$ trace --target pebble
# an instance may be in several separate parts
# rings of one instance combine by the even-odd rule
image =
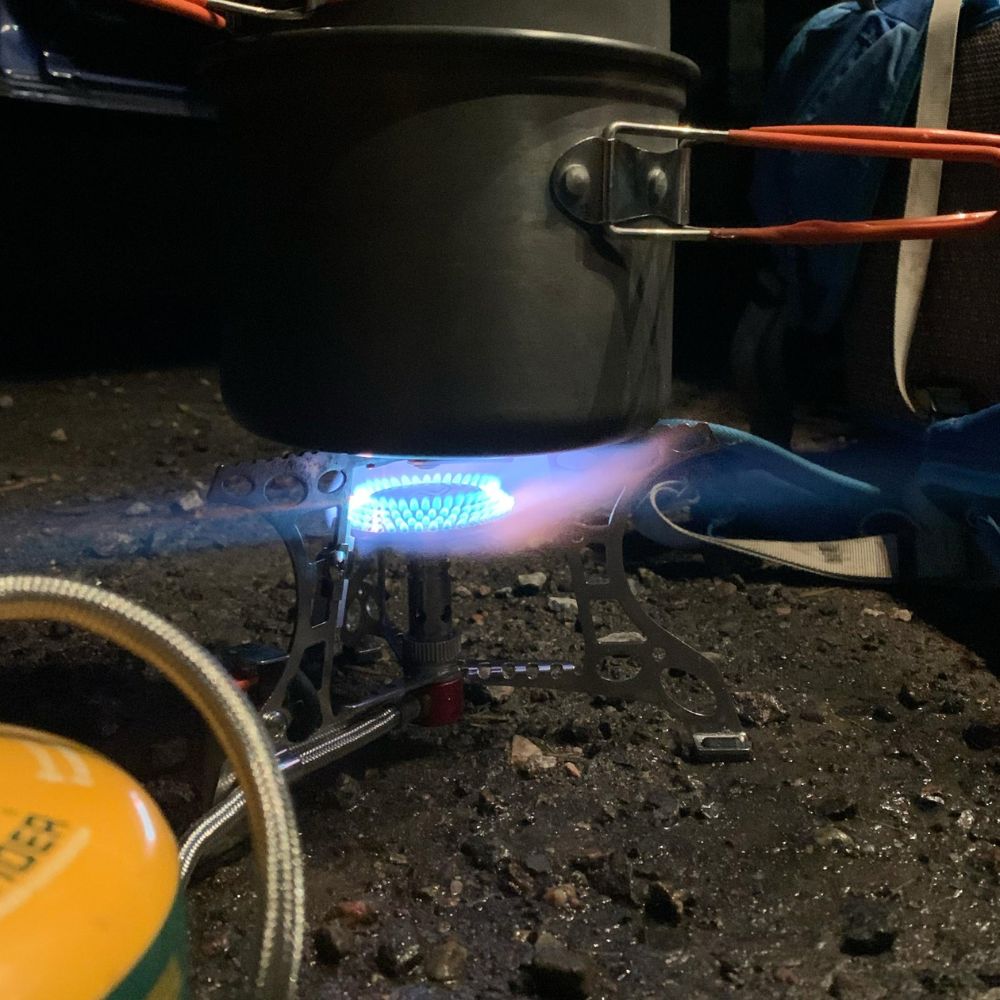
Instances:
[[[355,950],[356,944],[355,935],[336,920],[328,920],[314,931],[313,939],[317,957],[323,963],[335,965]]]
[[[585,1000],[593,993],[595,986],[595,971],[592,963],[587,957],[569,949],[560,941],[548,932],[541,932],[538,936],[529,970],[538,996],[560,1000]]]
[[[548,578],[546,573],[542,572],[532,572],[534,573],[520,574],[517,578],[517,586],[514,592],[518,596],[534,596],[540,593]]]
[[[484,871],[497,871],[501,865],[510,858],[510,852],[506,845],[495,839],[479,835],[475,835],[462,842],[460,849],[476,869]]]
[[[971,749],[980,751],[1000,749],[1000,725],[982,722],[975,722],[968,726],[963,733],[963,738],[965,742]]]
[[[581,909],[584,904],[579,898],[576,887],[570,882],[548,887],[543,894],[542,898],[544,902],[556,908],[563,909]]]
[[[443,983],[453,982],[463,978],[467,961],[469,956],[469,951],[456,939],[451,937],[432,947],[428,952],[424,960],[424,969],[428,978],[433,981]]]
[[[490,702],[495,705],[499,705],[507,702],[515,692],[516,688],[508,685],[486,685],[486,689]]]
[[[548,610],[553,613],[560,621],[571,621],[575,620],[578,614],[578,603],[576,598],[567,596],[560,596],[552,595],[548,597],[546,604]]]
[[[882,954],[892,949],[896,934],[891,925],[889,910],[885,904],[867,899],[860,898],[847,901],[843,909],[844,927],[840,950],[846,954],[857,956],[872,956]]]
[[[836,821],[840,821],[856,817],[858,813],[857,802],[847,796],[835,795],[819,801],[816,806],[816,812],[825,818]]]
[[[525,855],[522,860],[524,867],[531,873],[535,875],[543,875],[551,873],[552,867],[550,858],[544,853],[539,852]]]
[[[652,919],[673,925],[678,925],[685,914],[685,905],[686,893],[673,889],[661,881],[653,881],[648,887],[645,900],[645,911]]]
[[[780,604],[775,607],[775,614],[780,617],[789,617],[792,613],[792,609],[790,605],[784,604]]]
[[[607,859],[606,863],[587,871],[588,884],[596,891],[614,900],[637,906],[639,902],[635,890],[632,867],[622,852],[614,851]]]
[[[452,592],[454,596],[462,598],[470,598],[473,596],[473,592],[466,586],[462,584],[455,585]]]
[[[835,826],[826,826],[817,831],[814,838],[815,842],[820,848],[838,850],[846,850],[855,847],[855,841],[849,834]]]
[[[205,505],[205,500],[197,489],[193,489],[183,494],[174,501],[171,506],[175,512],[182,513],[189,513],[201,508]]]
[[[512,765],[523,773],[535,774],[555,767],[558,762],[556,757],[544,753],[540,747],[521,735],[515,735],[511,742],[509,758]]]
[[[334,916],[349,926],[360,926],[373,924],[377,918],[377,912],[370,904],[363,900],[346,900],[338,903],[332,910],[330,915]]]
[[[569,776],[575,779],[581,778],[582,773],[579,767],[573,761],[567,761],[564,765],[564,769]]]
[[[107,529],[98,532],[94,537],[89,547],[89,552],[96,557],[109,559],[133,555],[140,549],[141,541],[134,535],[120,531]]]
[[[50,440],[57,443],[66,443],[68,440],[68,436],[65,430],[61,427],[52,431],[49,436]]]
[[[598,638],[598,644],[638,643],[642,642],[646,639],[641,633],[632,631],[627,631],[623,632],[616,632],[605,635]]]
[[[767,692],[747,691],[735,691],[733,695],[741,722],[745,725],[753,727],[761,727],[777,722],[782,722],[788,719],[789,714],[775,696]]]
[[[6,394],[4,395],[0,395],[0,410],[4,410],[12,408],[14,405],[14,398],[10,395]]]
[[[394,978],[402,977],[411,971],[420,963],[422,956],[421,945],[411,930],[402,924],[397,924],[387,929],[381,934],[376,951],[376,964],[382,973]]]
[[[152,507],[147,503],[140,501],[136,501],[129,505],[124,512],[126,516],[133,517],[148,516],[152,511]]]
[[[824,724],[827,720],[827,710],[821,703],[810,700],[804,704],[799,713],[800,718],[804,721],[819,724]]]
[[[944,793],[937,787],[930,785],[925,785],[916,797],[916,803],[923,811],[933,811],[944,807],[946,803]]]
[[[479,792],[476,809],[481,815],[491,815],[496,813],[502,808],[502,804],[498,797],[489,788],[482,788]]]

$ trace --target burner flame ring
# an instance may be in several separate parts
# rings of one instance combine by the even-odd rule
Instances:
[[[396,534],[449,531],[487,523],[506,515],[514,506],[514,498],[504,490],[500,480],[495,474],[435,472],[369,480],[358,485],[351,498],[348,511],[348,520],[355,531],[371,534]]]

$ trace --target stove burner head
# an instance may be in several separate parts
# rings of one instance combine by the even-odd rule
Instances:
[[[445,531],[470,527],[499,519],[511,511],[514,505],[514,497],[504,491],[500,478],[492,474],[435,472],[369,480],[360,484],[355,490],[350,501],[348,519],[355,531],[371,534],[395,534]]]

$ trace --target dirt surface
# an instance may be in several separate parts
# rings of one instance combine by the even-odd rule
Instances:
[[[525,691],[473,697],[463,724],[445,730],[406,729],[296,788],[307,869],[309,928],[302,997],[485,998],[527,994],[555,997],[993,998],[1000,995],[1000,955],[995,899],[1000,882],[1000,708],[994,596],[943,591],[900,594],[835,585],[770,569],[724,566],[629,539],[628,566],[638,596],[659,621],[716,660],[740,698],[756,757],[747,764],[693,764],[679,750],[664,712],[645,706]],[[0,386],[0,572],[49,572],[99,583],[144,603],[210,646],[286,636],[293,593],[288,563],[268,529],[250,518],[219,517],[198,504],[217,462],[273,455],[281,449],[239,430],[225,414],[210,371],[183,371]],[[0,628],[0,717],[72,735],[110,754],[143,778],[179,831],[198,812],[197,781],[204,744],[198,723],[167,685],[102,643],[53,625]],[[456,606],[473,658],[579,652],[580,636],[548,606],[568,580],[558,554],[538,553],[491,563],[455,565]],[[255,900],[248,859],[239,855],[203,875],[190,894],[194,997],[247,997]],[[552,766],[531,770],[510,763],[514,737],[532,742]],[[533,570],[547,575],[538,593],[519,595],[517,577]]]

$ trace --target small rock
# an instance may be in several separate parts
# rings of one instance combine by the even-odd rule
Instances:
[[[460,845],[460,850],[470,861],[475,868],[484,871],[497,871],[503,862],[507,861],[510,857],[510,852],[506,845],[495,839],[477,835],[469,838]]]
[[[68,440],[68,436],[65,430],[61,427],[52,431],[49,436],[50,440],[57,443],[66,443]]]
[[[422,948],[412,931],[404,925],[398,924],[381,933],[376,952],[376,963],[379,969],[388,976],[395,978],[404,976],[415,968],[422,958]]]
[[[98,532],[89,546],[89,552],[93,555],[103,559],[119,558],[135,554],[141,546],[141,540],[130,534],[120,531],[107,529]]]
[[[903,622],[911,622],[913,617],[913,612],[908,609],[896,608],[890,614],[891,619]]]
[[[639,900],[636,896],[631,865],[622,853],[615,851],[608,858],[606,863],[587,871],[587,879],[590,886],[596,891],[614,900],[638,906]]]
[[[555,615],[560,621],[574,621],[578,614],[578,603],[576,598],[567,596],[550,595],[546,603],[547,609]]]
[[[804,721],[819,724],[824,724],[827,720],[827,712],[823,705],[815,701],[810,700],[805,703],[799,712],[800,718]]]
[[[463,977],[469,954],[468,950],[456,939],[451,937],[432,947],[428,952],[424,960],[425,973],[429,979],[436,982],[445,983],[457,981]]]
[[[544,902],[556,908],[569,909],[579,909],[583,907],[583,903],[579,898],[576,887],[570,882],[548,887],[543,894],[542,898]]]
[[[912,711],[918,710],[923,707],[928,703],[929,699],[923,692],[916,691],[904,684],[901,688],[897,698],[900,705],[905,708]]]
[[[486,689],[490,702],[497,705],[502,704],[508,700],[514,693],[516,689],[512,686],[502,685],[487,685]]]
[[[780,604],[775,607],[775,614],[780,617],[789,617],[792,613],[792,609],[790,605],[786,604]]]
[[[836,972],[832,977],[828,993],[837,1000],[882,1000],[888,996],[887,992],[877,984],[872,982],[870,976],[862,975],[847,968]]]
[[[149,515],[152,511],[152,507],[148,504],[141,501],[136,501],[128,506],[125,510],[125,515],[131,517],[139,517]]]
[[[526,855],[522,860],[524,866],[532,875],[545,875],[551,873],[552,867],[550,858],[544,853],[539,852]]]
[[[370,904],[363,900],[346,900],[338,903],[331,911],[331,915],[342,921],[348,926],[364,926],[373,924],[377,918],[377,912]]]
[[[0,395],[0,410],[6,410],[12,408],[14,405],[14,399],[10,394]]]
[[[587,957],[571,950],[551,934],[542,931],[538,937],[529,971],[533,980],[535,989],[540,996],[557,1000],[584,1000],[591,995],[595,986],[595,973],[593,965]]]
[[[648,886],[645,902],[645,911],[652,919],[673,925],[679,924],[685,913],[685,893],[671,888],[661,881],[654,881]]]
[[[896,934],[891,926],[888,907],[884,904],[870,900],[858,898],[848,901],[843,910],[844,922],[844,930],[841,942],[841,951],[846,954],[857,956],[872,956],[885,953],[893,947]]]
[[[982,722],[975,722],[968,726],[963,733],[963,738],[965,742],[971,749],[980,751],[993,750],[1000,747],[1000,725]]]
[[[476,809],[481,815],[491,815],[496,813],[502,808],[502,804],[498,797],[488,788],[482,788],[479,792]]]
[[[473,595],[471,590],[466,586],[462,584],[454,585],[452,592],[454,596],[462,598],[471,598]]]
[[[569,776],[575,779],[579,779],[582,775],[580,768],[572,761],[568,761],[564,763],[564,769]]]
[[[869,607],[864,607],[862,610],[862,615],[864,616],[876,618],[885,617],[885,612],[881,610]]]
[[[174,511],[178,513],[189,513],[201,508],[205,505],[205,500],[196,488],[185,493],[176,499],[171,505]]]
[[[890,723],[895,722],[897,717],[888,706],[880,704],[874,706],[872,710],[871,716],[874,721],[885,723]]]
[[[451,880],[449,884],[449,894],[453,897],[457,897],[461,895],[464,889],[464,884],[461,880],[456,878]]]
[[[816,804],[816,812],[825,818],[835,821],[840,821],[856,817],[858,812],[857,803],[849,797],[841,795],[835,795],[822,800]]]
[[[513,587],[503,587],[493,591],[493,596],[499,599],[506,599],[513,595]]]
[[[355,950],[356,943],[354,934],[336,920],[329,920],[315,930],[313,937],[317,958],[323,963],[335,965]]]
[[[514,590],[515,595],[523,597],[530,596],[534,596],[540,593],[548,578],[546,573],[542,572],[526,573],[517,576],[517,586]]]
[[[530,873],[520,862],[509,858],[502,866],[502,871],[500,881],[501,888],[510,893],[525,896],[533,896],[535,892],[535,884]]]
[[[510,762],[516,768],[526,774],[535,774],[554,768],[558,762],[556,757],[544,753],[541,748],[523,736],[515,735],[512,739],[510,751]]]
[[[956,825],[965,832],[969,832],[972,828],[974,824],[974,815],[971,810],[965,809],[960,812],[956,821]]]
[[[478,584],[472,588],[473,595],[479,598],[484,598],[489,597],[492,593],[492,588],[484,584]]]
[[[624,632],[616,632],[598,637],[598,644],[639,643],[645,641],[645,637],[640,632],[626,631]]]
[[[745,725],[753,727],[760,727],[777,722],[782,722],[788,719],[789,714],[774,695],[767,692],[745,691],[735,691],[733,695],[741,722]]]
[[[946,803],[944,793],[937,787],[930,785],[925,785],[916,797],[916,803],[918,807],[925,811],[933,811],[944,807]]]
[[[835,826],[826,826],[817,831],[814,838],[815,842],[819,848],[837,850],[849,850],[855,846],[855,841],[849,834]]]

